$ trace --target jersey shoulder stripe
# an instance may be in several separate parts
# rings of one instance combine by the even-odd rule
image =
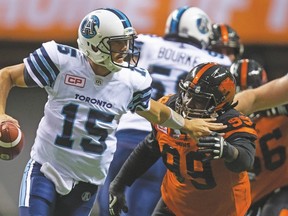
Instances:
[[[28,58],[24,59],[24,62],[29,74],[37,84],[41,87],[48,86],[52,86],[53,83],[60,71],[59,70],[56,66],[55,64],[50,57],[45,48],[43,44],[42,47],[41,47],[30,54]]]
[[[131,112],[135,112],[136,108],[139,108],[143,110],[147,110],[149,107],[149,101],[151,97],[152,90],[151,87],[149,87],[141,91],[138,91],[133,94],[133,98],[128,107],[131,111]]]

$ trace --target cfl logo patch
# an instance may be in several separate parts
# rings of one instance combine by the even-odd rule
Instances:
[[[65,84],[74,86],[82,88],[85,86],[86,80],[85,78],[72,75],[67,74],[65,77],[65,81],[64,82]]]
[[[91,193],[89,192],[85,192],[83,193],[82,193],[81,197],[82,201],[86,202],[90,200],[91,196]]]

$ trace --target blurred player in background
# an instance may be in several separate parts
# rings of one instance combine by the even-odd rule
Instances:
[[[205,50],[208,45],[211,32],[211,22],[209,17],[205,12],[198,8],[194,7],[185,6],[172,11],[167,18],[164,37],[160,37],[155,35],[137,35],[136,44],[141,50],[141,54],[138,66],[147,68],[152,77],[152,98],[157,99],[161,98],[164,94],[177,93],[179,81],[184,78],[193,67],[204,62],[217,62],[226,66],[230,66],[231,62],[228,57],[223,56],[223,55]],[[98,203],[100,207],[100,216],[108,216],[108,188],[110,183],[114,178],[126,159],[136,146],[151,130],[151,124],[143,118],[136,116],[131,113],[127,113],[121,118],[117,133],[118,143],[118,147],[114,159],[111,164],[108,176],[104,186],[100,191],[99,196]],[[161,161],[158,161],[131,187],[126,190],[127,201],[130,207],[128,215],[133,216],[150,216],[160,197],[160,187],[162,179],[166,169]]]
[[[80,23],[78,33],[78,49],[51,41],[45,43],[26,58],[23,63],[1,69],[0,74],[0,122],[7,120],[17,123],[17,120],[5,114],[6,102],[9,92],[13,86],[24,87],[44,87],[48,95],[48,100],[44,109],[44,115],[39,124],[36,137],[31,152],[31,157],[25,169],[22,180],[19,198],[19,216],[33,215],[50,216],[82,216],[89,215],[95,200],[98,186],[104,183],[116,146],[115,132],[121,116],[129,110],[136,112],[150,121],[186,131],[193,137],[210,134],[212,129],[224,128],[220,124],[210,123],[211,119],[207,120],[200,119],[186,120],[178,114],[162,104],[151,99],[151,78],[147,70],[136,67],[138,62],[133,60],[140,54],[134,45],[136,33],[126,15],[117,9],[108,8],[104,9],[97,9],[86,15]]]
[[[252,59],[239,59],[233,63],[230,68],[231,73],[233,74],[236,80],[237,85],[236,88],[237,92],[239,92],[248,89],[252,89],[262,85],[268,82],[267,74],[265,70],[262,65],[258,62]]]
[[[209,49],[222,54],[228,56],[232,62],[242,57],[244,51],[244,47],[237,32],[230,26],[226,24],[218,24],[214,23],[212,26],[212,32],[209,45]]]
[[[252,204],[247,216],[255,216],[259,215],[264,216],[280,216],[288,215],[288,162],[287,158],[288,154],[288,105],[283,105],[277,107],[257,112],[252,114],[255,123],[258,136],[256,143],[256,155],[253,169],[250,173],[252,200]],[[251,59],[241,59],[232,64],[231,69],[232,74],[235,76],[237,84],[237,92],[248,89],[253,89],[267,83],[267,77],[265,69],[257,62]]]
[[[193,118],[215,116],[218,122],[227,123],[227,128],[207,137],[201,138],[196,142],[185,133],[155,124],[152,131],[134,150],[110,185],[110,215],[117,215],[122,210],[127,211],[124,192],[127,185],[128,187],[156,161],[161,156],[167,170],[161,186],[161,197],[152,215],[163,216],[188,216],[192,215],[203,216],[211,215],[216,216],[243,216],[249,207],[251,202],[250,187],[248,175],[246,171],[253,166],[255,151],[254,141],[256,137],[254,125],[250,119],[234,109],[233,99],[236,91],[236,83],[234,77],[226,67],[213,63],[203,63],[192,69],[185,79],[179,83],[180,89],[177,94],[165,96],[159,100],[186,118]],[[131,207],[128,202],[128,212]]]

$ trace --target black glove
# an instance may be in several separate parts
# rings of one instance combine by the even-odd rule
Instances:
[[[201,153],[205,156],[203,160],[202,159],[203,162],[215,159],[224,158],[224,160],[228,162],[232,162],[234,160],[238,157],[238,152],[237,148],[236,148],[227,142],[225,140],[221,135],[215,132],[214,132],[209,136],[199,138],[199,140],[198,145],[197,143],[198,148],[197,152]]]
[[[128,208],[126,202],[125,195],[124,190],[125,192],[125,186],[118,184],[118,182],[114,179],[115,180],[111,182],[109,189],[109,212],[111,216],[119,216],[121,213],[122,210],[125,214],[126,213],[128,212]]]

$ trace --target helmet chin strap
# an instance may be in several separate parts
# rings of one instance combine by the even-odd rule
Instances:
[[[111,61],[111,57],[110,56],[104,60],[102,65],[112,72],[119,72],[121,69],[122,68],[116,65]]]
[[[99,52],[99,56],[101,56],[100,52],[101,54],[102,52],[102,59],[105,59],[101,61],[98,61],[101,59],[96,60],[96,56],[89,52],[91,51],[87,50],[86,51],[83,47],[82,49],[82,44],[81,44],[79,39],[77,40],[79,48],[84,54],[86,56],[95,64],[98,65],[100,65],[106,68],[111,72],[117,72],[121,70],[121,67],[120,67],[116,65],[112,62],[111,57],[110,55],[104,53],[97,49],[96,53],[97,52]],[[105,57],[106,55],[106,59]]]
[[[110,71],[111,72],[119,72],[121,69],[122,68],[116,65],[111,61],[111,57],[109,55],[104,61],[98,62],[94,61],[93,58],[90,57],[93,57],[88,55],[87,57],[91,59],[91,60],[94,64],[103,66],[104,67]]]

